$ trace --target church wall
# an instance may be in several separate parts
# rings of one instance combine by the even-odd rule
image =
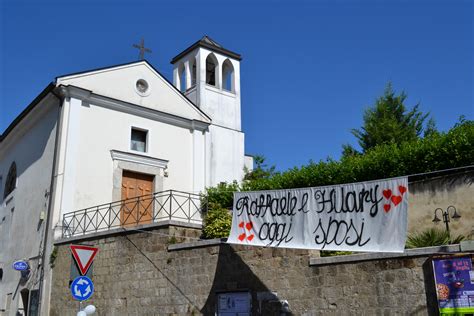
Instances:
[[[120,100],[145,107],[183,117],[198,119],[202,119],[202,114],[196,109],[177,91],[171,85],[144,62],[136,64],[121,66],[81,75],[73,75],[69,77],[60,78],[56,84],[77,86],[91,91],[96,94]],[[145,96],[139,94],[136,89],[136,82],[140,79],[145,79],[149,85],[149,89]]]
[[[0,174],[2,178],[0,185],[0,268],[3,268],[3,277],[0,281],[0,310],[6,307],[7,293],[12,293],[10,315],[15,315],[18,307],[22,305],[20,292],[24,289],[38,289],[39,274],[40,246],[44,238],[45,222],[48,209],[56,134],[56,126],[58,115],[58,100],[50,94],[32,110],[12,131],[0,145]],[[17,167],[17,178],[16,189],[3,200],[3,192],[10,165],[14,160]],[[25,282],[20,282],[20,273],[12,268],[12,263],[16,260],[27,260],[31,268],[30,278]]]
[[[214,186],[223,181],[230,182],[234,180],[240,181],[243,179],[244,171],[244,134],[236,131],[220,127],[221,126],[211,125],[209,129],[211,138],[211,186]]]
[[[79,134],[76,143],[68,142],[66,151],[75,151],[77,155],[71,158],[73,166],[65,171],[75,172],[74,180],[68,183],[75,190],[71,201],[66,201],[72,197],[63,194],[62,213],[69,212],[117,200],[113,195],[114,179],[114,162],[111,156],[111,150],[133,153],[169,161],[167,170],[168,176],[163,178],[163,174],[155,174],[155,181],[162,181],[162,190],[173,189],[187,191],[193,191],[192,164],[192,134],[189,129],[179,127],[132,115],[90,104],[71,104],[71,112],[75,106],[79,121],[77,129],[68,131],[68,137]],[[148,130],[147,153],[130,150],[131,127]],[[71,205],[65,209],[64,205]]]
[[[235,105],[236,101],[236,96],[228,92],[221,91],[212,86],[206,85],[204,89],[206,90],[205,103],[203,107],[208,115],[213,119],[212,123],[216,125],[220,125],[238,130],[240,130],[240,120],[236,120],[237,113],[238,109]]]
[[[191,89],[192,90],[186,92],[186,97],[194,103],[197,104],[197,92],[196,88],[195,88]]]

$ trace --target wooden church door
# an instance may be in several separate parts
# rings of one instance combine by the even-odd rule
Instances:
[[[154,206],[152,192],[153,194],[153,184],[154,176],[142,174],[129,171],[123,171],[122,182],[122,191],[121,196],[122,200],[128,200],[123,202],[121,209],[121,213],[120,217],[122,226],[131,226],[151,223],[153,215],[153,210]],[[139,200],[135,198],[139,196]]]

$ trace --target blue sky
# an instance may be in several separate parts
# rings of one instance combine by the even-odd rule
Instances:
[[[474,105],[473,94],[473,30],[474,8],[471,1],[214,1],[96,1],[42,1],[2,0],[0,4],[0,131],[4,130],[41,90],[58,75],[137,60],[138,51],[131,46],[143,37],[153,52],[146,58],[171,81],[172,75],[171,58],[206,34],[227,48],[242,54],[241,75],[243,129],[246,134],[246,153],[266,155],[268,162],[281,170],[330,157],[339,158],[343,143],[357,144],[349,129],[361,127],[363,110],[374,103],[375,98],[382,93],[387,82],[391,80],[396,91],[404,90],[408,94],[407,105],[420,104],[420,110],[432,113],[440,130],[448,130],[462,114],[473,120]]]

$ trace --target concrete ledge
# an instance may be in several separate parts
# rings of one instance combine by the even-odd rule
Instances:
[[[474,251],[474,240],[463,240],[465,241],[461,241],[460,244],[461,251]]]
[[[87,233],[82,235],[78,235],[66,238],[62,238],[54,241],[54,245],[58,245],[81,241],[99,239],[99,238],[136,233],[139,233],[144,231],[157,229],[161,228],[165,228],[171,226],[189,228],[198,229],[202,229],[202,224],[189,223],[172,220],[167,220],[159,222],[131,227],[119,227],[107,230],[96,232]]]
[[[364,253],[352,255],[346,255],[330,257],[310,258],[309,266],[315,266],[335,264],[345,263],[349,263],[365,261],[385,259],[391,259],[404,258],[424,256],[428,256],[434,254],[439,254],[459,252],[461,251],[460,244],[451,245],[431,247],[411,249],[407,249],[404,253]]]
[[[201,240],[193,242],[188,242],[176,244],[169,245],[168,247],[168,251],[187,250],[197,248],[213,246],[220,245],[226,243],[227,239],[228,238],[217,238],[215,239]]]

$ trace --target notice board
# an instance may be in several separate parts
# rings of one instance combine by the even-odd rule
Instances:
[[[472,262],[470,254],[465,256],[433,259],[433,266],[438,304],[440,314],[456,314],[460,315],[468,313],[474,313],[474,273],[472,269]]]
[[[227,292],[225,293],[219,293],[217,299],[217,315],[220,316],[251,316],[251,296],[249,292]]]

